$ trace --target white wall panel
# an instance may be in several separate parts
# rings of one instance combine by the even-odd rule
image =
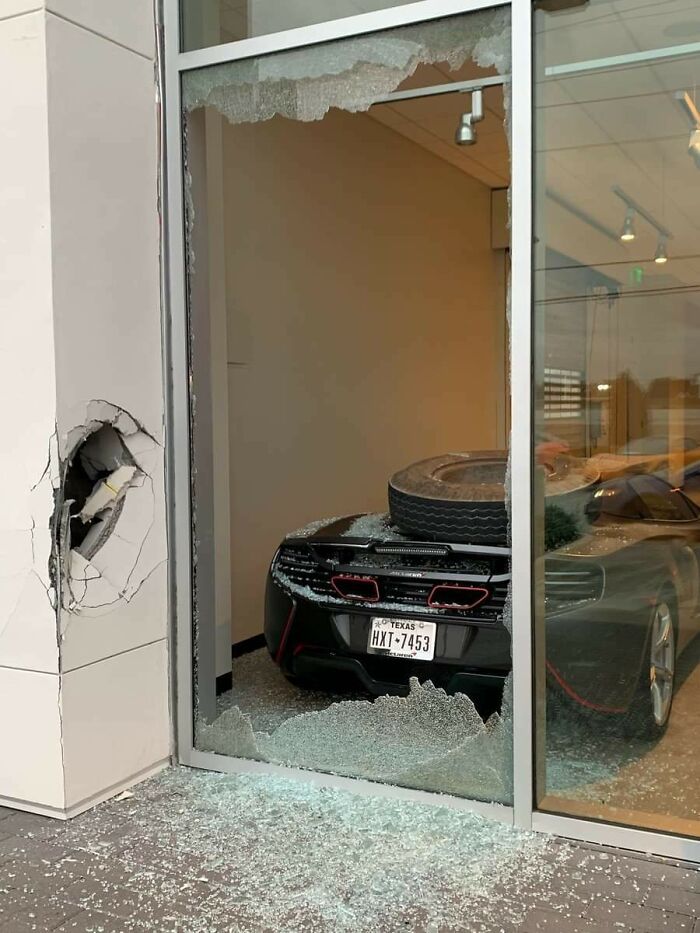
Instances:
[[[167,604],[167,566],[163,562],[144,583],[135,598],[130,602],[122,602],[114,612],[98,613],[70,614],[66,621],[61,646],[62,670],[67,672],[94,662],[167,637],[167,617],[163,607]]]
[[[58,375],[58,432],[64,432],[83,422],[89,399],[104,399],[129,411],[152,434],[162,440],[163,412],[158,245],[156,117],[153,63],[54,16],[47,21],[54,269],[54,310],[56,321],[56,364]]]
[[[47,0],[46,5],[47,9],[106,38],[125,46],[144,56],[152,57],[154,53],[154,39],[153,6],[152,0],[74,0]]]
[[[51,483],[46,471],[51,438],[55,428],[55,382],[51,282],[50,208],[48,179],[49,161],[44,13],[36,13],[0,21],[0,85],[3,89],[3,104],[0,110],[0,305],[3,314],[0,338],[0,446],[4,453],[0,466],[0,665],[56,672],[59,668],[55,615],[46,591],[51,544],[49,521],[53,506]]]
[[[64,805],[63,772],[61,749],[61,728],[59,710],[59,679],[57,675],[10,669],[0,667],[0,798],[8,801],[39,803],[46,808],[62,809]]]
[[[0,20],[12,18],[43,9],[44,5],[44,0],[3,0],[0,10]]]
[[[169,754],[168,661],[167,642],[163,640],[69,672],[63,677],[62,702],[64,758],[66,788],[66,805],[70,808],[125,782],[167,759]]]

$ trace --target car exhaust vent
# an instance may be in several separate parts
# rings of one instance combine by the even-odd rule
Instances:
[[[378,554],[397,555],[437,556],[440,557],[446,556],[451,552],[448,547],[417,545],[375,545],[374,552]]]
[[[433,587],[428,598],[428,604],[431,608],[452,609],[473,609],[488,598],[489,590],[484,587],[476,587],[460,584],[440,584]]]
[[[366,602],[378,602],[380,597],[377,580],[371,577],[367,577],[348,574],[340,574],[331,577],[331,584],[335,591],[345,599]]]

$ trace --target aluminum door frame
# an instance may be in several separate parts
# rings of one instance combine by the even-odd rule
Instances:
[[[180,52],[179,0],[162,0],[163,59],[165,111],[163,191],[166,243],[163,267],[166,304],[164,340],[167,363],[169,531],[173,628],[173,699],[178,761],[189,766],[230,773],[271,773],[368,794],[419,801],[473,811],[523,828],[555,833],[568,837],[700,862],[700,841],[603,822],[539,812],[534,805],[535,736],[534,731],[532,510],[533,400],[532,230],[533,178],[533,67],[532,2],[521,0],[424,0],[383,10],[192,51]],[[224,756],[193,748],[193,680],[190,446],[190,432],[182,148],[181,77],[184,72],[209,65],[218,64],[499,6],[510,6],[512,22],[511,324],[511,465],[513,669],[513,807],[509,807]]]

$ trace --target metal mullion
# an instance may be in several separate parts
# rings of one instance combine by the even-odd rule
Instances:
[[[513,739],[514,819],[516,826],[529,829],[532,824],[533,794],[533,726],[532,605],[532,233],[532,5],[529,0],[513,0],[512,8],[511,163],[511,405],[510,486],[512,558]]]
[[[513,821],[512,808],[502,804],[428,791],[365,779],[297,768],[249,759],[231,757],[212,752],[193,750],[188,761],[189,766],[231,774],[246,774],[273,775],[280,778],[308,783],[337,790],[345,790],[360,796],[378,797],[390,800],[400,800],[432,806],[442,807],[461,812],[473,813],[511,826]]]
[[[189,408],[188,372],[189,368],[187,314],[181,95],[181,73],[193,68],[260,55],[452,15],[467,14],[478,10],[510,5],[509,0],[425,0],[391,9],[186,53],[178,53],[180,25],[178,0],[163,0],[163,20],[165,33],[166,193],[166,230],[167,354],[169,541],[171,571],[170,600],[173,621],[175,685],[174,696],[178,758],[182,763],[224,771],[246,770],[246,761],[197,751],[194,747],[193,712],[193,653],[191,561],[192,557]],[[512,808],[497,808],[501,819],[512,822]],[[468,802],[455,797],[453,805],[469,809]],[[476,803],[477,813],[484,806]]]
[[[181,762],[188,763],[193,749],[193,679],[192,584],[192,549],[188,370],[188,329],[187,324],[182,131],[180,75],[177,66],[179,26],[178,0],[163,0],[163,16],[165,35],[165,172],[166,287],[168,306],[165,312],[167,342],[166,393],[168,417],[167,444],[168,533],[170,574],[170,595],[175,681],[172,712],[176,723],[176,748]]]
[[[591,820],[584,818],[537,811],[533,814],[532,828],[537,831],[550,833],[573,839],[640,852],[700,863],[700,840],[608,822]]]

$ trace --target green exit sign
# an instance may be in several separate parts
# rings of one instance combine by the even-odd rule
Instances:
[[[643,283],[644,273],[642,267],[638,266],[633,266],[629,271],[629,285],[640,285]]]

